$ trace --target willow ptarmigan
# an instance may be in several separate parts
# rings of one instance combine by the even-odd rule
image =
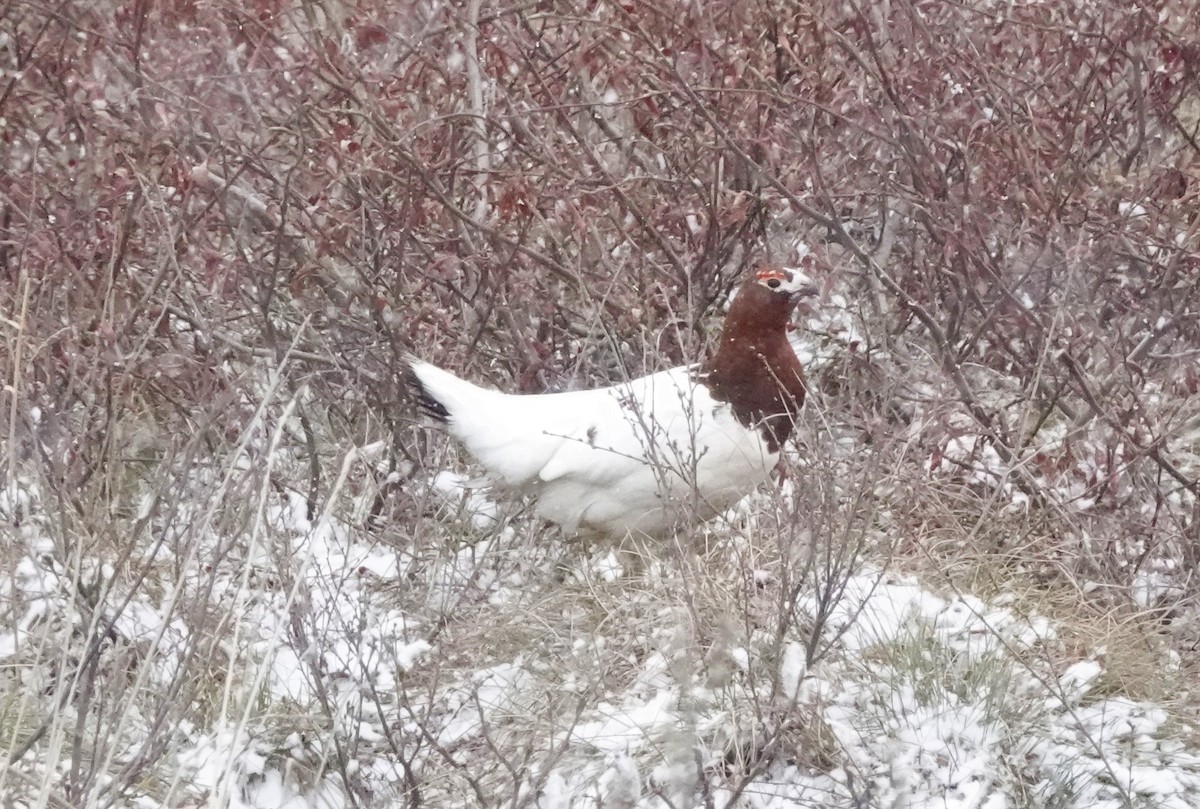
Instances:
[[[806,396],[804,371],[786,337],[791,314],[800,299],[818,294],[803,275],[791,269],[759,268],[740,288],[729,308],[716,354],[699,365],[682,366],[600,389],[533,395],[512,395],[479,387],[425,362],[410,361],[409,384],[423,413],[445,426],[494,478],[534,495],[536,512],[572,533],[665,535],[687,514],[706,519],[727,508],[769,477]]]

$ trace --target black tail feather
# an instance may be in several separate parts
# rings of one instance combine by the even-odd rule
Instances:
[[[442,423],[447,423],[451,415],[442,402],[435,398],[426,388],[410,364],[404,378],[419,410],[426,416],[435,421]]]

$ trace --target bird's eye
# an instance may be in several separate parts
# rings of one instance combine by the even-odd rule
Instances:
[[[781,282],[778,278],[773,278],[767,281],[767,286],[772,289],[776,289],[780,287]]]

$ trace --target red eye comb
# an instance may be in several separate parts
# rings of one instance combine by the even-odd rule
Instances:
[[[781,281],[786,281],[790,279],[783,271],[772,269],[758,271],[755,276],[756,280],[763,281],[773,279],[777,279]]]

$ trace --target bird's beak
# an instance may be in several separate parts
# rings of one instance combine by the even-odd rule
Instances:
[[[808,298],[819,297],[821,292],[818,286],[814,284],[807,284],[800,287],[791,294],[794,301],[799,301]]]

